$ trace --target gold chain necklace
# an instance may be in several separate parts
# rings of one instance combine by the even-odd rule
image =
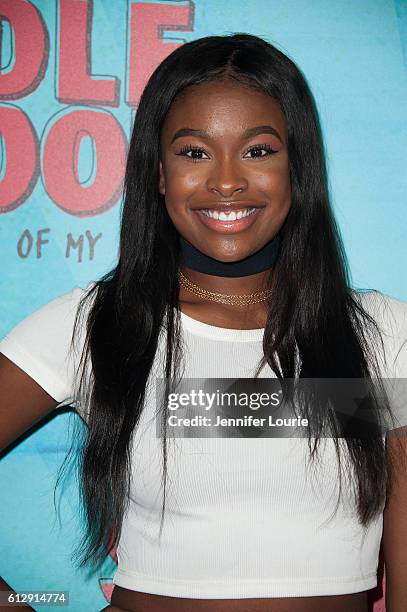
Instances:
[[[203,297],[209,300],[225,304],[239,306],[243,306],[262,302],[268,299],[272,293],[272,289],[269,289],[262,291],[244,295],[231,295],[212,292],[204,289],[193,283],[187,278],[184,275],[179,268],[179,280],[182,287],[187,290],[198,296]]]

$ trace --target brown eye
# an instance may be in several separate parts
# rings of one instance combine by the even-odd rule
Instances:
[[[277,151],[273,149],[270,145],[265,144],[263,145],[256,145],[252,147],[249,148],[246,152],[244,156],[245,157],[249,154],[254,153],[254,155],[250,155],[249,158],[253,159],[254,158],[260,158],[267,157],[277,152]],[[265,154],[262,153],[265,152]]]
[[[203,158],[202,155],[207,155],[204,150],[198,147],[190,146],[184,146],[177,155],[181,155],[187,157],[193,161],[198,161],[206,158]],[[205,157],[208,159],[209,159],[209,157]]]

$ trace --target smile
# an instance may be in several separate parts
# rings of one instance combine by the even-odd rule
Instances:
[[[246,208],[236,211],[221,211],[205,209],[197,210],[196,212],[201,222],[208,228],[221,233],[234,233],[245,230],[252,225],[257,217],[261,212],[262,208],[252,208]]]
[[[255,208],[247,208],[237,211],[218,211],[214,210],[202,209],[200,212],[206,215],[211,218],[218,219],[226,221],[235,221],[237,220],[255,213],[257,209]]]

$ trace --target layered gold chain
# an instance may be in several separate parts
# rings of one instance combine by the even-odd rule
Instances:
[[[200,297],[213,301],[229,305],[243,306],[262,302],[268,299],[272,293],[272,289],[268,289],[266,290],[244,295],[230,295],[213,292],[206,290],[191,282],[179,269],[179,278],[180,284],[183,288]]]

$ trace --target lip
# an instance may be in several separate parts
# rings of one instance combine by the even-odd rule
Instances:
[[[224,234],[237,233],[245,230],[252,225],[262,212],[263,207],[251,206],[247,208],[256,208],[256,212],[250,215],[234,221],[218,220],[207,216],[199,210],[194,211],[203,225],[216,232]],[[233,208],[229,207],[224,209],[213,206],[212,208],[206,207],[210,210],[222,210],[226,211],[240,208],[241,209],[245,207],[240,203],[238,207],[237,203]]]
[[[196,211],[204,209],[209,210],[224,211],[222,212],[241,210],[247,208],[262,208],[265,206],[251,201],[237,200],[231,200],[227,201],[208,202],[198,208],[195,208],[195,212]]]

